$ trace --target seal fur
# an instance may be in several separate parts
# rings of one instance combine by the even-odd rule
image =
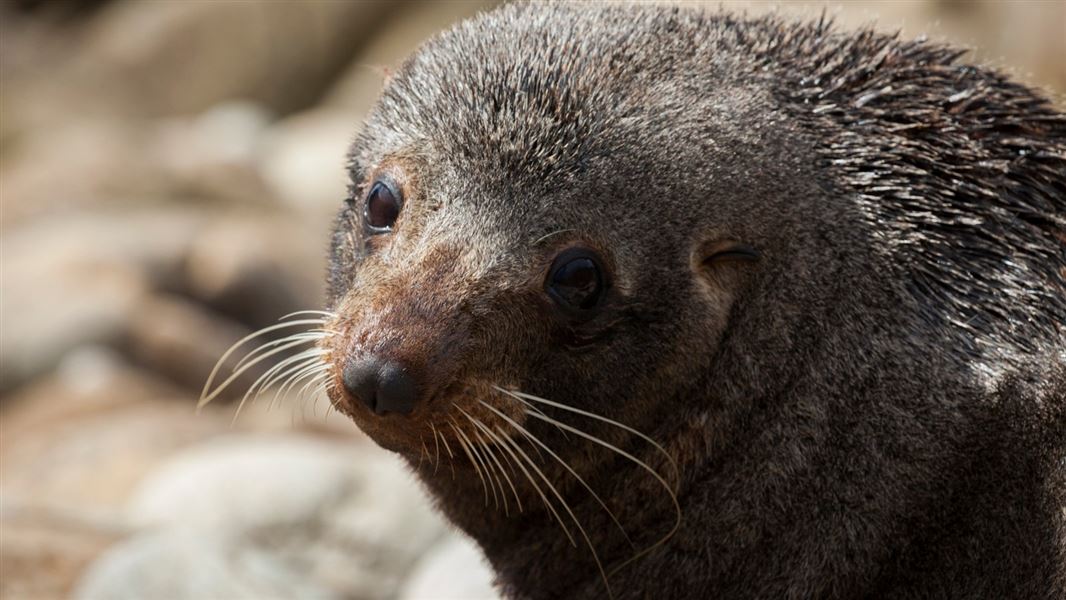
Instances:
[[[338,381],[347,357],[368,351],[390,355],[422,374],[422,402],[412,415],[374,416],[335,384],[330,397],[377,441],[407,458],[447,516],[482,546],[506,595],[516,598],[601,597],[607,584],[613,597],[983,597],[1060,598],[1066,593],[1066,434],[1066,118],[1037,93],[987,69],[958,63],[956,49],[867,31],[845,34],[824,21],[803,24],[655,6],[516,4],[474,18],[431,40],[395,73],[352,148],[352,195],[336,224],[329,278],[333,336],[324,344]],[[579,242],[603,251],[618,300],[590,326],[559,322],[542,296],[543,270],[559,250]],[[601,421],[581,421],[581,431],[640,460],[669,480],[668,490],[619,453],[541,421],[505,393],[515,389],[558,404],[536,406],[557,423],[577,423],[572,407],[626,424],[662,444],[679,470],[641,439]],[[401,173],[408,196],[393,234],[367,236],[358,204],[381,171]],[[709,249],[736,240],[759,250],[758,262],[719,263]],[[561,459],[541,456],[494,409],[526,429]],[[512,490],[524,511],[486,510],[491,486],[496,507]],[[528,462],[511,446],[489,432],[527,443]],[[566,531],[564,506],[589,539]],[[681,527],[668,537],[674,518],[672,493],[682,509]]]

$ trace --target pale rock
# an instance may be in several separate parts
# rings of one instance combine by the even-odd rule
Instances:
[[[81,600],[200,600],[205,598],[248,599],[298,598],[327,599],[337,596],[298,573],[292,571],[268,553],[248,545],[236,545],[207,531],[186,532],[167,530],[137,535],[111,549],[93,564],[78,581],[72,597]]]
[[[259,164],[260,174],[277,197],[294,210],[311,213],[326,220],[340,208],[347,194],[348,177],[345,169],[346,153],[361,123],[362,115],[350,110],[325,110],[319,109],[293,115],[283,120],[270,129],[261,146]]]
[[[190,248],[184,267],[184,283],[193,297],[208,304],[216,310],[254,327],[273,325],[284,315],[300,310],[317,309],[322,306],[322,278],[325,271],[325,252],[328,236],[325,223],[312,223],[296,218],[276,216],[269,217],[250,214],[236,214],[214,219],[198,233]]]
[[[287,524],[300,524],[316,519],[323,509],[340,501],[356,478],[363,459],[359,446],[289,435],[268,434],[260,435],[248,434],[222,437],[188,449],[157,468],[142,483],[129,502],[128,513],[135,523],[145,526],[177,526],[190,529],[226,532],[239,536],[258,528]]]
[[[399,600],[498,600],[502,598],[493,584],[495,577],[479,548],[468,538],[454,532],[432,548],[420,559],[398,595]]]

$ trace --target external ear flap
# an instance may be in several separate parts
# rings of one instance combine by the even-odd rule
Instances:
[[[698,263],[705,267],[713,267],[720,264],[751,262],[757,262],[761,256],[760,252],[751,245],[741,242],[729,240],[720,240],[703,244],[699,249]]]

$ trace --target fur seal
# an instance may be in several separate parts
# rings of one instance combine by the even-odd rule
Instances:
[[[379,444],[404,456],[445,514],[482,546],[506,595],[513,598],[997,597],[1063,598],[1066,587],[1066,118],[1037,93],[985,68],[956,63],[957,49],[866,31],[843,33],[825,21],[793,23],[668,6],[512,4],[460,24],[429,41],[392,76],[349,153],[350,193],[333,232],[321,361],[331,401]]]

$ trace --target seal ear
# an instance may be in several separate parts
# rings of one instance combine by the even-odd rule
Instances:
[[[718,238],[698,243],[691,254],[691,266],[695,274],[714,288],[732,289],[735,285],[739,284],[742,271],[738,267],[742,268],[760,260],[761,254],[752,244],[730,239],[722,239]]]
[[[754,263],[760,260],[761,254],[753,245],[739,241],[715,239],[698,244],[693,253],[692,258],[693,266],[702,269],[712,269],[720,265],[739,263]]]
[[[761,257],[760,252],[750,244],[733,241],[720,241],[704,246],[704,254],[700,262],[706,267],[712,267],[723,263],[746,262],[757,262]]]

